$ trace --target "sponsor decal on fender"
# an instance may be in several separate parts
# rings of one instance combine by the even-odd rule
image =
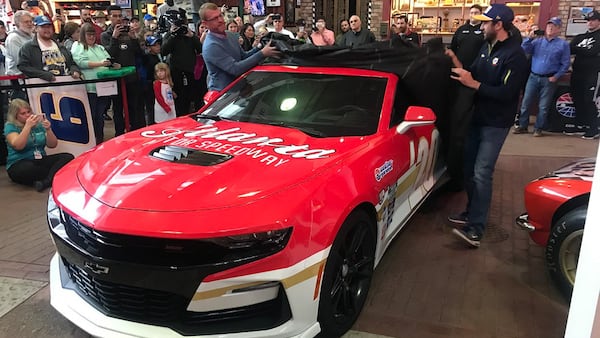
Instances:
[[[203,125],[191,130],[183,130],[171,128],[160,131],[150,130],[142,132],[141,136],[149,138],[166,138],[161,142],[182,146],[191,146],[199,149],[220,151],[234,155],[240,155],[244,154],[252,156],[253,158],[268,157],[274,157],[256,147],[271,147],[276,154],[287,156],[294,158],[302,158],[310,160],[328,158],[330,154],[336,153],[334,149],[310,149],[309,145],[297,145],[285,144],[283,139],[279,138],[270,138],[266,136],[259,136],[254,133],[240,132],[241,128],[237,127],[221,130],[213,125]],[[290,160],[270,160],[268,164],[274,163],[278,166]],[[203,139],[222,141],[226,142],[200,141]],[[245,147],[231,143],[246,145],[252,145],[255,147]]]
[[[375,169],[375,177],[378,182],[385,176],[393,170],[393,160],[388,160],[380,167]]]

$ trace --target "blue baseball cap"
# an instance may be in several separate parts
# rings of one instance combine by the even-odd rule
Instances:
[[[558,17],[552,17],[546,22],[549,23],[556,25],[554,26],[561,27],[562,25],[562,20]]]
[[[153,20],[156,18],[150,14],[145,14],[143,18],[143,20]]]
[[[33,21],[34,21],[35,26],[52,25],[52,23],[49,18],[43,15],[38,15],[40,16],[36,16]]]
[[[152,46],[156,44],[157,43],[161,43],[161,39],[159,37],[151,35],[151,36],[146,37],[145,41],[147,46]]]
[[[481,21],[501,21],[506,24],[511,23],[514,19],[514,13],[512,9],[507,6],[503,4],[493,4],[486,9],[483,14],[473,16],[473,19]]]

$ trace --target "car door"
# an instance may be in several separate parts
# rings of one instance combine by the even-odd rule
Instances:
[[[435,185],[436,179],[434,173],[436,167],[439,144],[439,133],[434,125],[434,121],[425,125],[410,128],[401,134],[397,130],[398,125],[403,122],[408,108],[407,106],[394,104],[388,128],[385,132],[383,149],[389,156],[391,162],[386,165],[386,161],[377,169],[382,172],[393,171],[381,188],[379,202],[377,208],[380,233],[380,239],[383,243],[382,248],[385,248],[420,205]]]

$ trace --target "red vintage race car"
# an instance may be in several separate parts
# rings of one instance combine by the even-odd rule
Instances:
[[[570,299],[574,284],[590,194],[595,167],[595,158],[578,160],[533,181],[525,187],[525,205],[527,212],[519,216],[516,220],[517,225],[529,232],[533,241],[542,246],[546,246],[546,263],[551,276],[565,296]]]
[[[51,304],[68,319],[94,336],[117,337],[172,337],[189,336],[248,337],[286,337],[339,336],[351,328],[364,305],[373,272],[389,244],[443,177],[446,169],[438,158],[439,134],[434,124],[436,117],[430,108],[407,106],[398,94],[399,76],[388,72],[344,68],[272,65],[256,67],[230,85],[200,112],[119,136],[78,157],[56,175],[48,203],[48,222],[57,250],[50,267]]]

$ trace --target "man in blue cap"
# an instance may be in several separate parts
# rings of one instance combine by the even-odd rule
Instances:
[[[54,30],[53,23],[45,16],[41,15],[34,18],[34,23],[36,27],[36,33],[33,39],[24,44],[19,53],[18,69],[27,76],[33,78],[39,78],[51,82],[56,80],[56,76],[70,75],[76,79],[80,79],[80,70],[74,62],[70,52],[64,47],[60,45],[53,40]]]
[[[558,37],[562,23],[560,17],[552,17],[547,22],[544,36],[538,36],[532,31],[530,36],[523,41],[522,46],[526,54],[531,54],[531,71],[526,86],[521,107],[519,121],[519,125],[515,127],[514,133],[517,134],[527,133],[529,124],[530,108],[535,101],[539,101],[538,112],[533,132],[534,137],[543,136],[542,131],[544,128],[549,109],[557,87],[557,83],[561,76],[565,74],[568,70],[570,65],[570,50],[569,45],[565,40]]]
[[[575,106],[576,116],[589,127],[581,138],[586,139],[596,139],[600,136],[598,128],[599,125],[598,118],[600,107],[600,11],[593,11],[588,13],[585,17],[587,21],[587,32],[578,35],[573,38],[570,43],[571,53],[575,55],[575,59],[573,63],[573,70],[571,78],[571,92]]]
[[[156,21],[156,17],[152,16],[153,15],[146,13],[143,18],[144,22],[144,27],[148,30],[153,31],[156,29],[157,25]]]
[[[469,69],[465,69],[454,53],[448,52],[454,64],[451,77],[467,87],[475,90],[475,95],[472,121],[466,138],[464,172],[465,184],[468,200],[467,206],[462,213],[448,217],[449,221],[457,224],[457,228],[453,229],[453,234],[470,246],[478,248],[485,231],[492,194],[492,184],[494,168],[505,139],[514,121],[519,99],[519,95],[528,71],[526,58],[518,39],[509,34],[514,16],[512,9],[502,4],[493,4],[483,14],[472,17],[482,22],[485,41],[477,57]]]

